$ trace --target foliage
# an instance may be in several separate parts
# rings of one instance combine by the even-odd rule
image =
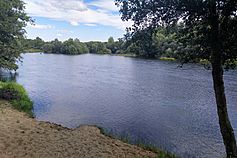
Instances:
[[[37,52],[35,51],[40,52],[42,52],[43,47],[45,43],[41,38],[37,37],[35,38],[37,39],[23,39],[22,42],[23,48],[25,53],[26,52],[35,52],[33,51]]]
[[[92,41],[90,42],[86,42],[86,44],[89,50],[89,53],[96,54],[110,54],[111,52],[111,50],[107,48],[106,49],[106,44],[102,42]]]
[[[209,1],[203,1],[197,0],[193,1],[185,0],[177,1],[179,0],[169,1],[156,0],[154,1],[150,0],[144,1],[134,0],[116,0],[116,4],[120,7],[120,11],[122,14],[122,20],[133,20],[134,24],[132,28],[128,28],[129,31],[132,31],[132,36],[136,36],[137,33],[144,32],[149,29],[155,29],[158,27],[162,27],[167,28],[176,25],[179,20],[183,22],[178,24],[181,26],[179,32],[179,42],[182,42],[183,46],[186,50],[187,54],[194,56],[190,60],[194,58],[199,58],[211,60],[210,58],[211,54],[210,46],[211,42],[210,35],[211,29],[210,18],[211,14],[210,5]],[[223,65],[226,60],[232,59],[236,59],[237,55],[237,41],[236,43],[237,32],[235,31],[237,26],[236,7],[236,1],[213,0],[214,5],[216,5],[216,9],[217,11],[216,15],[220,24],[220,37],[217,37],[222,40],[217,42],[221,42],[222,49]]]
[[[108,41],[106,45],[107,48],[110,49],[112,54],[115,54],[117,49],[116,50],[115,42],[113,37],[109,37]]]
[[[20,0],[1,0],[0,3],[0,35],[1,33],[0,40],[0,68],[2,68],[11,70],[15,70],[19,67],[15,64],[20,57],[20,53],[22,52],[22,48],[21,41],[25,32],[24,27],[26,26],[27,22],[31,21],[24,11],[25,7],[24,6],[24,2]]]
[[[26,39],[22,40],[23,45],[25,52],[29,53],[30,52],[41,52],[57,54],[63,54],[74,55],[87,53],[98,54],[123,54],[125,53],[124,49],[126,49],[124,45],[125,41],[124,42],[121,38],[117,41],[114,40],[113,37],[110,37],[107,42],[92,41],[88,42],[80,42],[79,39],[71,39],[71,38],[63,42],[62,42],[57,39],[54,40],[50,42],[46,42],[41,39],[42,38],[37,37],[36,39]]]
[[[123,53],[124,43],[123,39],[118,39],[118,41],[114,41],[114,38],[112,37],[111,36],[108,40],[107,44],[106,42],[106,47],[110,50],[112,54],[118,54]]]
[[[133,36],[127,34],[128,38],[126,39],[118,39],[116,42],[113,37],[110,37],[107,42],[92,41],[88,42],[81,42],[77,39],[69,39],[63,42],[56,39],[50,42],[45,42],[41,39],[37,37],[35,40],[29,39],[24,40],[24,48],[26,52],[34,52],[32,51],[40,52],[42,51],[46,53],[60,54],[64,54],[73,55],[86,53],[99,54],[125,54],[131,56],[135,55],[139,57],[152,58],[168,57],[177,58],[180,56],[177,50],[181,51],[181,47],[177,40],[177,32],[168,32],[164,27],[160,27],[154,30],[141,31]]]
[[[46,53],[60,54],[75,55],[79,54],[88,53],[89,51],[86,45],[86,44],[83,43],[78,40],[80,39],[71,39],[71,38],[67,40],[63,42],[62,42],[57,39],[54,39],[56,40],[50,42],[46,42],[43,47],[43,51]]]
[[[10,101],[14,108],[15,108],[21,111],[25,112],[31,116],[33,116],[33,112],[32,111],[33,107],[33,103],[32,102],[29,98],[27,93],[23,87],[23,86],[20,85],[14,82],[0,82],[0,98],[3,99]]]
[[[74,55],[79,54],[88,53],[89,51],[87,47],[84,43],[81,43],[78,39],[72,40],[74,39],[68,39],[67,41],[63,42],[62,48],[61,49],[61,53],[64,54]]]
[[[127,49],[126,53],[127,52],[135,53],[137,56],[141,56],[147,58],[155,58],[155,57],[157,53],[153,44],[152,38],[154,33],[154,30],[148,29],[144,29],[146,30],[139,31],[132,35],[130,34],[127,35],[129,42]]]
[[[48,53],[51,53],[60,54],[62,49],[62,45],[63,46],[61,41],[60,41],[57,39],[56,39],[49,44],[52,44],[51,50],[52,49],[51,51],[53,51]]]
[[[179,58],[179,55],[182,50],[183,52],[182,44],[178,42],[178,38],[177,35],[178,33],[176,29],[175,31],[176,26],[178,28],[177,24],[168,29],[164,27],[159,27],[151,29],[151,28],[132,33],[128,33],[126,36],[127,39],[125,44],[124,45],[126,46],[124,52],[136,54],[136,56],[148,58],[155,58],[157,59],[161,57]]]

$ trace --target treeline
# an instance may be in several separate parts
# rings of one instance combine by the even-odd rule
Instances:
[[[46,53],[62,54],[75,55],[80,54],[89,53],[89,51],[85,43],[80,42],[79,39],[69,39],[63,42],[62,42],[57,39],[53,40],[55,41],[47,42],[43,45],[42,50]]]
[[[192,42],[193,41],[198,41],[199,36],[192,32],[188,31],[182,24],[177,24],[170,27],[162,27],[150,29],[146,29],[132,34],[127,33],[124,38],[120,38],[116,42],[113,37],[110,37],[107,42],[94,41],[86,42],[82,42],[78,39],[69,39],[63,42],[59,41],[58,39],[48,42],[43,41],[42,39],[38,37],[35,39],[25,39],[23,42],[23,46],[26,52],[41,52],[57,54],[64,54],[73,55],[89,53],[96,54],[128,54],[134,56],[146,58],[156,59],[165,58],[169,59],[178,60],[181,64],[190,62],[194,62],[196,63],[201,61],[205,65],[209,65],[209,57],[199,45]],[[236,66],[237,64],[236,60],[232,61],[226,60],[224,65],[227,65],[227,68],[231,68]]]
[[[158,28],[151,30],[144,30],[135,34],[135,35],[128,34],[123,38],[121,38],[115,41],[113,37],[110,37],[107,42],[92,41],[88,42],[81,42],[77,39],[69,39],[63,42],[59,41],[58,39],[48,42],[43,41],[42,39],[38,37],[35,39],[27,39],[23,41],[24,48],[26,52],[37,52],[39,51],[47,53],[62,54],[67,54],[72,55],[88,53],[97,54],[132,54],[140,57],[149,58],[159,58],[163,56],[173,58],[177,58],[180,50],[180,45],[177,40],[177,28],[173,28],[168,31],[164,28]]]
[[[122,48],[122,46],[124,42],[122,40],[116,41],[114,41],[113,37],[110,37],[107,42],[94,41],[86,42],[82,42],[81,43],[79,39],[71,39],[71,38],[63,42],[56,39],[52,41],[48,42],[43,41],[41,38],[37,37],[36,39],[24,39],[23,42],[22,41],[25,52],[40,52],[58,54],[64,54],[73,55],[89,53],[96,54],[114,54],[119,53],[119,52]]]

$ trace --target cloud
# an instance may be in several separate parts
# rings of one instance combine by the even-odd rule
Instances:
[[[74,26],[78,26],[79,24],[79,23],[75,21],[71,21],[70,24]]]
[[[27,26],[28,28],[41,29],[51,29],[55,28],[55,27],[51,25],[47,25],[33,24],[28,24]]]
[[[59,21],[65,21],[70,23],[71,25],[76,26],[80,24],[80,23],[85,24],[96,24],[108,26],[112,26],[116,28],[124,30],[126,27],[131,26],[131,22],[123,22],[119,14],[115,14],[114,11],[116,11],[116,6],[114,5],[113,0],[95,0],[91,2],[87,3],[86,3],[82,0],[46,0],[42,1],[36,0],[23,0],[26,4],[26,11],[30,16],[50,18],[51,19]]]
[[[90,6],[94,6],[100,8],[101,10],[108,11],[118,12],[119,10],[119,9],[115,4],[114,0],[95,0],[97,1],[93,1],[88,4]]]
[[[90,23],[85,23],[84,25],[93,27],[98,25]]]
[[[58,33],[56,34],[58,37],[62,37],[62,34]]]

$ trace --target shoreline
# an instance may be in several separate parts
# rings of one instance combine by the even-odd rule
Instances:
[[[20,112],[12,107],[7,101],[0,100],[0,158],[8,158],[17,157],[21,158],[40,157],[49,158],[72,157],[141,157],[158,157],[165,154],[161,151],[157,153],[150,151],[136,145],[128,144],[122,141],[115,138],[112,138],[103,133],[100,128],[90,125],[84,125],[80,126],[75,129],[70,129],[53,123],[38,121],[34,118],[30,118],[26,113]]]

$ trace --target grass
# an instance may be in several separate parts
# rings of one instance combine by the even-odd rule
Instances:
[[[203,65],[207,65],[210,64],[210,61],[206,59],[201,59],[199,63]]]
[[[118,139],[125,143],[132,144],[142,148],[145,150],[147,150],[153,152],[157,154],[157,158],[178,158],[175,155],[157,148],[157,147],[151,144],[147,144],[140,141],[141,142],[137,142],[133,143],[132,142],[128,135],[118,136],[117,136],[111,132],[110,132],[105,129],[101,127],[96,126],[98,127],[96,128],[99,128],[101,133],[102,133],[102,134],[114,139]]]
[[[35,53],[44,52],[40,49],[37,49],[32,48],[24,50],[24,52],[29,53]]]
[[[110,54],[114,56],[118,56],[131,57],[136,57],[136,55],[134,54]]]
[[[27,92],[26,91],[23,86],[20,85],[14,82],[0,82],[0,98],[5,100],[9,101],[14,108],[20,111],[22,111],[26,113],[31,117],[33,117],[33,111],[32,113],[33,107],[33,103],[28,96]]]
[[[175,58],[167,57],[160,57],[159,59],[163,61],[176,61],[176,59]]]

